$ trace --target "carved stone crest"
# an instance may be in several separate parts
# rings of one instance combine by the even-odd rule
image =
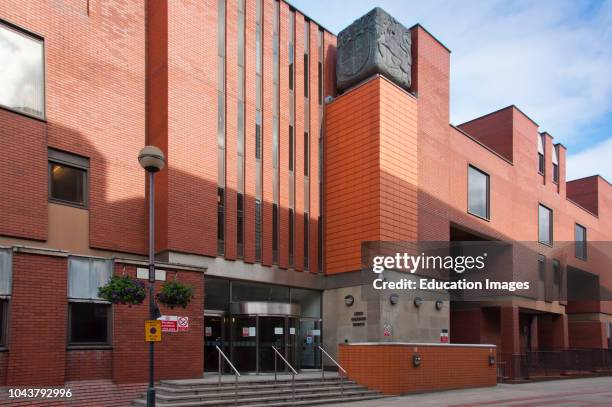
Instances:
[[[375,74],[381,74],[403,88],[409,89],[411,82],[411,34],[409,30],[383,10],[377,7],[351,24],[339,33],[337,44],[337,89],[342,91],[362,81]]]

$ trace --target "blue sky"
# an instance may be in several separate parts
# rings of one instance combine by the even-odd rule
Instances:
[[[599,173],[612,183],[612,1],[554,0],[524,1],[502,0],[472,1],[402,0],[355,1],[337,0],[288,0],[294,6],[336,34],[350,23],[376,6],[380,6],[409,28],[418,21],[451,50],[451,123],[457,124],[514,103],[540,125],[540,131],[547,131],[568,148],[568,180]]]

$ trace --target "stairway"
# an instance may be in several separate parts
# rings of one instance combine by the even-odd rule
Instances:
[[[343,391],[341,384],[341,379],[336,375],[327,378],[323,381],[320,374],[316,375],[296,375],[295,384],[295,399],[292,385],[291,376],[280,376],[275,384],[273,376],[244,376],[240,378],[237,388],[237,404],[236,400],[236,388],[232,377],[225,376],[220,386],[216,381],[208,379],[178,380],[171,380],[161,381],[156,388],[156,406],[161,407],[231,406],[257,407],[313,406],[322,404],[341,403],[345,404],[354,401],[368,400],[383,397],[379,392],[371,390],[345,378]],[[146,394],[142,394],[140,398],[133,401],[133,406],[146,406]]]

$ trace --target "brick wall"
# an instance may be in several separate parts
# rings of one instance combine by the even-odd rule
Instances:
[[[326,168],[325,180],[326,186],[325,202],[326,208],[325,232],[326,236],[325,262],[327,274],[357,270],[361,268],[361,243],[365,241],[396,241],[415,240],[417,236],[417,161],[415,152],[417,144],[417,115],[416,100],[409,94],[382,77],[375,77],[339,97],[327,107],[325,164]]]
[[[8,352],[0,352],[0,386],[6,386],[7,374],[8,356]]]
[[[177,280],[194,287],[194,299],[186,309],[180,308],[171,309],[161,306],[160,310],[163,315],[189,316],[189,328],[188,332],[166,333],[162,334],[162,342],[155,344],[155,354],[156,380],[170,378],[174,379],[200,377],[203,370],[203,274],[198,272],[182,271],[177,272],[167,269],[166,281],[172,281],[176,276]],[[148,297],[142,304],[135,306],[119,305],[113,306],[113,347],[112,376],[114,381],[118,383],[127,383],[146,382],[148,378],[148,347],[144,340],[144,320],[148,319]],[[135,276],[136,271],[134,266],[115,263],[115,274]],[[161,288],[162,282],[156,282],[156,293]]]
[[[496,386],[496,366],[489,365],[489,354],[495,355],[495,347],[470,347],[455,345],[390,344],[381,343],[375,345],[339,344],[339,363],[347,370],[349,378],[372,389],[380,390],[383,394],[398,394],[490,386]],[[414,368],[412,359],[415,352],[421,356],[421,365]]]
[[[112,350],[101,349],[73,350],[66,351],[66,381],[82,380],[111,379],[112,375]]]
[[[608,348],[608,341],[605,323],[598,321],[572,321],[568,323],[569,339],[570,348]]]
[[[55,257],[21,253],[13,253],[13,264],[12,298],[10,305],[10,323],[8,343],[9,352],[6,384],[10,386],[15,385],[59,385],[64,383],[65,375],[65,366],[67,299],[67,259],[63,257]]]

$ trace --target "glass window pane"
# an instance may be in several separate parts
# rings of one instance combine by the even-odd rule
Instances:
[[[289,303],[289,287],[273,285],[247,282],[233,281],[231,290],[232,294],[232,302],[253,301],[265,301],[282,302]]]
[[[10,295],[11,293],[12,264],[11,260],[12,254],[10,249],[2,249],[0,252],[0,295]]]
[[[0,60],[2,64],[0,71],[0,104],[12,109],[39,117],[44,117],[44,54],[43,41],[3,25],[0,22]]]
[[[539,209],[539,237],[538,235],[539,242],[547,244],[552,244],[552,214],[551,210],[540,204]]]
[[[91,303],[70,303],[70,343],[108,343],[108,320],[110,305]]]
[[[470,166],[468,169],[468,211],[471,213],[487,219],[489,218],[489,186],[488,175]]]
[[[5,316],[6,312],[7,302],[6,300],[0,300],[0,346],[5,346],[6,344],[6,321]]]
[[[85,205],[84,196],[85,198],[85,187],[86,171],[82,169],[77,168],[57,163],[50,162],[50,198],[58,200],[68,202],[80,205]]]
[[[587,245],[586,228],[580,225],[576,224],[575,227],[575,256],[581,259],[586,259],[587,253]]]
[[[222,278],[206,277],[204,282],[205,294],[205,308],[208,310],[220,310],[229,312],[230,294],[230,281]]]

